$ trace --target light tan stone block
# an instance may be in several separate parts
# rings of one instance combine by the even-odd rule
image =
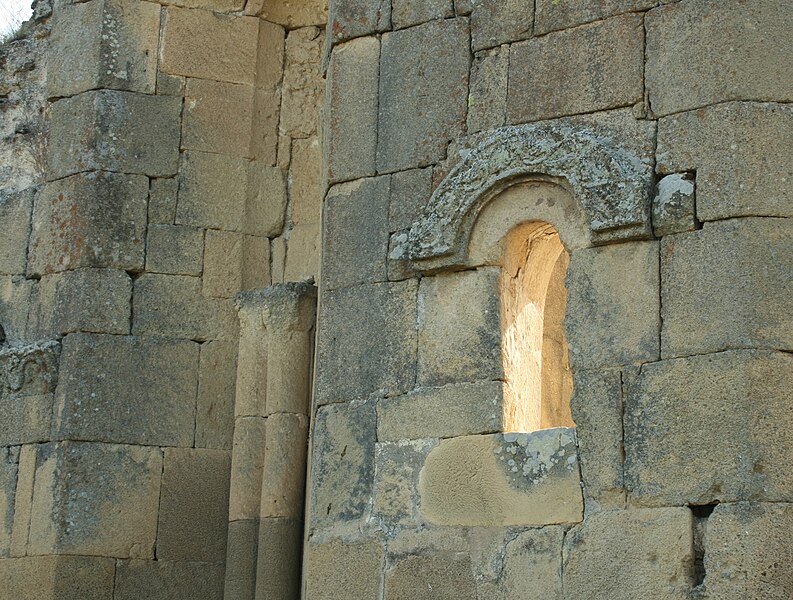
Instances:
[[[312,223],[305,225],[297,225],[290,231],[284,269],[284,281],[289,282],[315,280],[319,279],[321,244],[319,223]]]
[[[534,19],[534,4],[529,4],[520,0],[478,0],[472,2],[471,23],[472,49],[476,51],[486,48],[490,48],[502,44],[526,39],[532,35],[532,23]]]
[[[602,0],[598,2],[581,2],[577,0],[538,0],[536,4],[534,35],[541,35],[552,31],[566,29],[626,12],[637,12],[651,8],[658,4],[658,0]]]
[[[324,96],[324,81],[321,68],[324,43],[324,32],[316,27],[306,27],[291,31],[287,34],[285,52],[280,129],[281,133],[296,138],[305,138],[314,135],[318,130],[319,110],[322,105]]]
[[[285,2],[281,0],[261,0],[262,7],[258,14],[264,20],[279,24],[289,29],[294,29],[309,26],[324,26],[327,22],[327,0],[303,0],[299,2]]]
[[[224,593],[223,600],[255,600],[256,589],[259,527],[259,519],[254,520],[239,520],[230,522],[227,549]]]
[[[197,276],[202,274],[203,266],[204,232],[194,227],[150,224],[147,231],[146,268],[147,272]]]
[[[21,558],[0,559],[0,588],[9,599],[40,600],[64,599],[97,600],[105,600],[113,596],[115,561],[111,558],[64,556],[37,556]]]
[[[313,137],[302,140],[294,140],[292,144],[292,157],[290,169],[290,176],[291,220],[296,225],[319,223],[323,196],[321,179],[322,163],[322,149],[318,138]]]
[[[358,600],[378,598],[380,594],[384,559],[383,545],[378,541],[372,540],[358,543],[345,543],[338,541],[316,544],[309,543],[305,565],[306,595],[314,600]],[[341,570],[338,565],[346,565]]]
[[[229,298],[242,290],[243,235],[239,233],[215,230],[208,230],[205,237],[204,268],[202,283],[202,293],[208,297]]]
[[[506,46],[476,53],[472,67],[469,95],[468,126],[468,132],[473,133],[504,125],[506,121],[507,89],[510,52],[509,47]]]
[[[561,524],[581,522],[583,506],[574,429],[556,428],[537,431],[529,434],[508,433],[485,436],[467,436],[443,440],[428,456],[421,473],[419,484],[421,514],[426,520],[434,524],[490,527],[497,526]]]
[[[686,508],[664,508],[660,509],[620,510],[600,513],[590,516],[579,526],[571,530],[565,538],[564,557],[564,580],[565,598],[607,598],[611,600],[633,600],[638,597],[661,598],[668,600],[683,600],[688,598],[692,581],[691,568],[693,561],[691,512]]]
[[[13,557],[21,557],[28,555],[28,545],[32,514],[33,497],[38,445],[24,445],[20,450],[13,510],[13,523],[10,542],[9,555]]]
[[[197,598],[204,600],[223,600],[223,563],[153,561],[132,560],[117,562],[114,600],[137,600],[141,598],[155,598],[165,600],[193,600]]]
[[[51,437],[54,400],[52,394],[20,394],[4,390],[0,395],[0,410],[4,416],[0,426],[0,444],[5,446],[48,441]]]
[[[258,557],[256,568],[256,598],[275,598],[296,599],[300,597],[303,538],[302,522],[298,520],[275,518],[269,518],[260,520],[259,529]]]
[[[243,290],[253,289],[266,287],[271,284],[270,247],[270,240],[265,237],[243,235],[242,242],[242,271],[241,278]]]
[[[226,556],[230,472],[231,466],[231,453],[225,450],[165,448],[157,538],[157,560],[223,562]]]
[[[205,448],[231,449],[234,429],[234,411],[237,357],[237,341],[211,341],[201,345],[200,355],[199,378],[197,404],[195,443],[196,447]]]
[[[286,216],[287,200],[287,184],[284,170],[278,167],[272,168],[255,162],[250,164],[247,183],[247,196],[245,206],[245,216],[242,229],[246,234],[268,237],[275,237],[281,234],[283,230]]]
[[[452,555],[450,556],[411,556],[399,561],[395,565],[385,576],[385,600],[473,600],[477,599],[476,586],[469,556]]]
[[[280,84],[282,79],[285,41],[286,32],[280,26],[260,19],[259,26],[257,65],[253,113],[251,152],[253,157],[267,166],[276,166],[278,141],[278,129],[280,116],[281,94]],[[254,3],[249,1],[248,6],[253,7]]]
[[[240,157],[250,157],[250,133],[252,125],[254,94],[254,86],[189,78],[186,85],[182,137],[182,148],[223,154]]]
[[[229,521],[235,521],[259,518],[262,489],[262,473],[266,440],[266,420],[261,417],[239,417],[235,419],[229,505]]]
[[[0,274],[24,274],[26,270],[28,240],[30,231],[33,206],[33,192],[27,192],[13,194],[0,194],[0,230],[4,231],[0,242]]]
[[[38,291],[38,283],[30,279],[26,279],[23,275],[7,276],[0,275],[0,318],[7,342],[13,344],[25,343],[29,341],[40,337],[37,332],[38,324],[35,318],[34,304]]]
[[[163,42],[161,52],[160,69],[169,74],[253,85],[255,76],[257,44],[259,28],[257,19],[245,16],[226,16],[207,11],[172,7],[166,9],[163,28]]]
[[[263,519],[284,517],[301,520],[304,512],[304,501],[307,445],[308,439],[308,419],[302,415],[279,413],[268,416],[266,424],[265,445],[262,483],[260,515]]]
[[[565,529],[558,527],[543,527],[522,532],[505,546],[503,570],[499,578],[495,598],[525,597],[540,600],[559,600],[563,599],[562,588],[562,552]]]

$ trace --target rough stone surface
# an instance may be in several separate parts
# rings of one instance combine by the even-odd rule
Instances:
[[[450,18],[454,16],[454,8],[452,0],[393,0],[392,5],[391,18],[394,29],[400,29],[420,24],[430,20]]]
[[[418,384],[422,386],[438,386],[446,384],[498,379],[503,377],[498,291],[499,271],[493,267],[472,271],[439,275],[422,279],[419,291],[418,340]]]
[[[659,246],[658,242],[630,242],[573,252],[566,280],[567,298],[565,329],[571,366],[585,369],[651,361],[659,359],[660,333],[660,290],[658,258]]]
[[[115,561],[110,558],[66,556],[36,556],[7,559],[0,559],[0,587],[9,598],[29,600],[49,600],[56,598],[67,600],[105,600],[113,595]]]
[[[469,96],[469,105],[467,125],[469,134],[502,126],[506,123],[506,108],[510,52],[509,47],[505,46],[477,53],[472,66]]]
[[[373,37],[364,37],[339,45],[333,50],[328,71],[327,92],[328,114],[324,127],[326,132],[323,164],[328,182],[335,182],[375,175],[375,166],[377,138],[380,41]]]
[[[221,15],[207,11],[170,7],[165,10],[160,68],[164,73],[235,83],[254,84],[257,44],[259,28],[257,20],[253,17]]]
[[[317,133],[319,127],[319,109],[323,103],[325,83],[323,79],[321,70],[324,35],[323,31],[316,27],[307,27],[288,32],[286,39],[281,112],[279,132],[296,138],[305,138]]]
[[[688,598],[691,581],[691,566],[693,562],[691,513],[686,507],[605,512],[589,516],[583,524],[571,530],[565,538],[564,557],[564,589],[566,598],[607,598],[611,600],[632,600],[638,597],[662,598],[666,600],[684,600]]]
[[[49,149],[47,160],[47,176],[50,181],[76,173],[95,169],[128,173],[140,173],[155,177],[173,175],[177,172],[180,130],[181,99],[175,97],[146,95],[120,91],[99,90],[87,92],[55,102],[51,107]]]
[[[761,0],[749,3],[706,0],[701,2],[671,3],[651,11],[647,18],[647,85],[651,110],[658,116],[731,100],[771,100],[789,102],[793,99],[793,39],[789,34],[793,21],[793,7],[783,0]]]
[[[413,28],[385,34],[382,38],[377,163],[378,172],[398,171],[432,164],[444,157],[448,141],[463,133],[467,111],[469,60],[469,30],[467,19],[455,19],[430,22]]]
[[[28,555],[29,535],[33,504],[34,487],[36,472],[37,455],[39,449],[39,445],[25,445],[20,448],[16,487],[13,510],[13,527],[11,533],[10,555],[14,557],[20,557]]]
[[[551,31],[565,29],[586,23],[606,18],[620,13],[642,11],[657,5],[658,0],[601,0],[597,2],[579,2],[575,0],[537,0],[535,14],[535,35],[541,35]]]
[[[148,272],[168,274],[189,275],[197,276],[202,274],[203,266],[203,252],[204,234],[202,230],[194,227],[150,224],[147,231],[146,262],[146,268]]]
[[[490,527],[499,526],[576,523],[582,520],[583,505],[574,430],[567,428],[555,428],[528,433],[508,433],[485,436],[466,436],[443,440],[430,453],[421,472],[419,487],[421,513],[426,520],[434,524]]]
[[[486,48],[490,48],[505,43],[526,39],[532,35],[532,23],[534,19],[534,5],[521,0],[472,0],[471,25],[472,49],[476,51]]]
[[[237,360],[237,343],[233,341],[212,341],[201,345],[200,354],[198,394],[197,401],[195,443],[196,447],[205,448],[231,449],[234,426],[234,407]]]
[[[793,108],[784,105],[745,103],[728,103],[660,119],[658,134],[658,171],[662,173],[697,170],[697,216],[701,222],[741,216],[793,216],[793,200],[788,190],[793,177],[793,159],[786,150],[793,144]]]
[[[387,0],[329,0],[329,7],[328,30],[332,32],[332,42],[337,42],[388,30],[391,25],[391,2]]]
[[[11,545],[14,517],[15,495],[16,491],[20,448],[0,448],[0,561],[9,555]]]
[[[382,587],[383,548],[381,543],[375,540],[371,540],[358,543],[345,543],[338,541],[323,543],[309,543],[304,576],[306,581],[306,596],[316,600],[359,600],[367,598],[378,598]],[[338,569],[341,564],[348,566],[344,569]]]
[[[141,598],[156,598],[160,600],[191,600],[198,598],[205,600],[223,600],[223,565],[208,563],[130,560],[132,561],[119,561],[116,571],[116,580],[114,598],[118,600],[137,600]]]
[[[34,209],[28,265],[28,275],[37,275],[81,267],[112,268],[136,271],[142,270],[144,261],[148,181],[144,176],[103,173],[91,173],[73,176],[47,184],[37,196]]]
[[[431,599],[444,600],[473,600],[477,598],[475,581],[469,557],[452,555],[427,557],[419,556],[411,556],[397,562],[385,577],[385,598],[389,600],[427,600]]]
[[[371,500],[373,491],[376,432],[376,416],[374,402],[354,402],[323,407],[317,411],[314,421],[312,437],[312,481],[310,519],[310,528],[312,532],[329,528],[335,525],[361,520]]]
[[[57,412],[55,425],[57,434],[65,438],[136,444],[171,446],[192,446],[193,437],[198,360],[198,345],[192,342],[153,338],[127,337],[76,333],[64,337],[59,384],[56,393]],[[137,383],[133,386],[129,385],[130,380]]]
[[[267,166],[275,166],[277,160],[278,128],[280,118],[281,96],[280,84],[282,79],[286,31],[280,26],[260,19],[259,26],[258,52],[256,72],[251,145],[251,155]]]
[[[328,193],[324,207],[324,245],[322,255],[322,283],[325,289],[333,289],[365,283],[378,283],[386,280],[386,261],[389,237],[388,215],[390,180],[388,176],[369,178],[335,186]]]
[[[392,232],[410,227],[413,221],[419,218],[429,201],[432,191],[432,167],[423,169],[416,169],[394,173],[391,177],[391,182],[389,212],[389,230]]]
[[[441,438],[497,432],[501,426],[502,383],[497,381],[451,384],[437,388],[423,388],[398,397],[383,399],[378,403],[378,441],[396,441],[404,439]]]
[[[31,190],[23,193],[0,194],[0,228],[3,232],[3,236],[0,240],[0,274],[22,274],[26,271],[28,239],[30,231],[33,205],[33,194]]]
[[[263,482],[260,513],[261,518],[276,518],[285,517],[300,520],[304,513],[305,474],[308,434],[308,419],[302,415],[281,413],[270,415],[267,419],[265,431],[265,448],[263,470]]]
[[[509,71],[509,87],[507,101],[507,121],[512,124],[632,105],[643,98],[644,32],[641,15],[626,15],[567,31],[555,33],[513,45],[510,50]]]
[[[189,78],[186,85],[182,140],[182,147],[187,149],[218,153],[241,157],[250,157],[250,132],[252,123],[254,91],[253,86]]]
[[[793,349],[793,316],[790,310],[790,275],[793,264],[793,247],[790,243],[793,227],[789,219],[757,219],[732,220],[706,224],[703,230],[665,238],[662,244],[662,351],[664,357],[698,354],[733,348],[772,348],[786,350]]]
[[[175,220],[177,201],[179,182],[178,178],[157,178],[150,180],[149,193],[148,218],[149,224],[174,224]]]
[[[678,233],[695,230],[697,225],[695,190],[695,182],[689,174],[672,174],[662,178],[657,185],[656,194],[653,200],[653,231],[657,237]]]
[[[257,163],[250,163],[247,185],[247,197],[243,230],[246,234],[268,237],[275,237],[282,232],[286,215],[287,203],[287,184],[284,172],[279,168],[269,168]]]
[[[319,403],[336,402],[365,397],[379,389],[388,396],[403,393],[414,386],[416,367],[416,305],[417,285],[415,281],[367,285],[326,292],[320,311],[317,348],[318,364],[315,396]]]
[[[3,328],[7,343],[15,344],[23,344],[38,338],[37,326],[34,307],[30,305],[35,300],[38,288],[37,282],[27,279],[21,275],[15,276],[0,276],[0,324]]]
[[[220,562],[225,561],[227,536],[229,485],[231,461],[230,453],[224,450],[165,448],[157,539],[157,560]]]
[[[220,298],[230,298],[239,292],[242,288],[243,246],[243,234],[236,232],[230,232],[215,230],[208,230],[205,235],[204,256],[204,266],[202,282],[202,291],[205,296]]]
[[[324,190],[322,180],[323,159],[320,141],[316,136],[312,138],[293,140],[290,170],[290,178],[291,184],[289,192],[291,203],[291,222],[297,225],[318,223],[320,219],[320,212]]]
[[[71,442],[41,446],[38,453],[29,540],[29,554],[71,554],[131,558],[153,558],[157,527],[157,516],[162,468],[162,453],[159,448]]]
[[[793,498],[793,478],[786,465],[791,446],[790,429],[782,425],[788,421],[788,399],[793,380],[793,359],[790,354],[757,350],[742,350],[676,359],[645,365],[627,393],[625,412],[625,466],[626,486],[633,502],[648,505],[704,504],[744,500],[789,501]]]
[[[254,520],[239,520],[230,522],[228,526],[229,532],[227,547],[224,598],[243,598],[248,599],[255,598],[259,526],[259,519]]]
[[[291,229],[285,258],[283,279],[287,282],[302,282],[318,280],[320,268],[321,240],[321,228],[318,222],[305,225],[296,225]]]
[[[256,584],[255,593],[257,598],[300,598],[301,566],[303,540],[303,524],[298,520],[274,518],[260,520],[259,529],[258,559],[256,569]]]
[[[327,0],[311,0],[294,3],[288,3],[281,0],[261,0],[262,7],[258,15],[264,20],[280,24],[290,29],[314,25],[319,26],[325,25],[327,21]]]
[[[230,490],[229,521],[259,519],[262,488],[262,470],[264,462],[265,438],[265,419],[258,417],[239,417],[235,420]]]

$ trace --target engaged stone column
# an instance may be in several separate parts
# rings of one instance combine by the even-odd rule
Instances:
[[[230,501],[230,515],[225,593],[225,600],[284,599],[299,599],[309,402],[316,304],[316,287],[307,283],[289,283],[241,293],[237,298],[240,322],[240,338],[235,408],[235,422]]]

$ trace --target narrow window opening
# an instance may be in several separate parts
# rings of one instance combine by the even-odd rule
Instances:
[[[569,257],[555,229],[550,224],[533,222],[519,225],[511,230],[505,239],[500,287],[502,330],[503,363],[506,382],[502,414],[503,431],[528,432],[546,428],[574,426],[569,402],[572,391],[572,378],[568,363],[567,345],[564,334],[563,321],[566,298],[564,283]]]

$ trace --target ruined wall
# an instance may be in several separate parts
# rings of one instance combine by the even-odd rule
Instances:
[[[790,276],[793,163],[787,149],[793,141],[792,9],[786,1],[632,0],[607,2],[446,0],[375,2],[337,0],[331,6],[325,162],[329,188],[325,201],[304,598],[566,598],[787,598],[793,591],[787,540],[793,530],[788,404],[791,368]],[[533,219],[553,224],[570,254],[565,325],[574,377],[573,415],[577,428],[499,435],[502,379],[498,307],[499,241],[513,225]]]

